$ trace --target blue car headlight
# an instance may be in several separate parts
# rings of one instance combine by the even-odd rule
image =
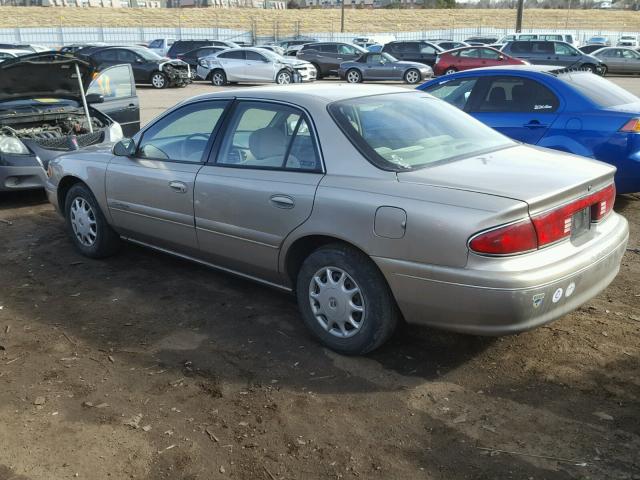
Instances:
[[[0,153],[13,154],[22,154],[20,155],[30,154],[30,152],[27,148],[22,142],[19,138],[12,136],[0,136]]]

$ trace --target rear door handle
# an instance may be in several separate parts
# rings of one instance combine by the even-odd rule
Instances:
[[[127,107],[128,110],[135,110],[139,107],[137,105],[133,104],[129,104]]]
[[[541,124],[539,121],[535,120],[531,120],[530,122],[523,125],[525,127],[531,129],[546,128],[547,126],[548,125]]]
[[[270,197],[270,201],[273,205],[279,208],[290,209],[294,207],[295,205],[294,199],[286,195],[274,195]]]
[[[169,182],[169,187],[176,192],[181,193],[186,193],[187,191],[187,186],[185,183],[178,181],[173,181]]]

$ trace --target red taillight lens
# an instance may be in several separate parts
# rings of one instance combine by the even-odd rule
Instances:
[[[635,133],[640,133],[640,118],[633,118],[627,122],[620,130],[620,132]]]
[[[612,211],[616,193],[615,186],[612,184],[607,187],[561,207],[533,216],[529,219],[482,233],[475,236],[469,243],[470,249],[478,253],[493,255],[506,255],[526,252],[540,248],[564,239],[570,236],[572,231],[573,215],[586,208],[590,208],[590,214],[591,222],[599,222]]]
[[[482,233],[474,237],[469,243],[469,246],[474,252],[492,255],[506,255],[525,252],[537,249],[537,241],[535,228],[529,219],[523,221],[502,227]]]

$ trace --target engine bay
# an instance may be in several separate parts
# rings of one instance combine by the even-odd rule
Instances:
[[[104,131],[109,127],[106,123],[95,117],[91,117],[92,133],[89,127],[86,116],[82,114],[67,113],[42,116],[21,121],[17,117],[10,120],[0,121],[0,135],[17,137],[26,144],[33,141],[43,148],[53,150],[74,150],[78,148],[102,142],[105,136]]]

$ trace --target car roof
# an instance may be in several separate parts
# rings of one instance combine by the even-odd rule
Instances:
[[[550,74],[559,73],[567,70],[566,68],[561,66],[531,64],[529,65],[511,65],[507,67],[503,66],[495,66],[473,69],[474,72],[480,71],[501,72],[510,72],[514,71],[521,72],[548,73]]]
[[[269,100],[278,100],[303,105],[312,100],[324,103],[376,95],[417,92],[415,90],[394,86],[363,84],[340,84],[330,85],[320,83],[293,84],[284,89],[280,86],[264,86],[248,88],[232,89],[202,95],[194,98],[200,100],[219,97],[254,98]]]

